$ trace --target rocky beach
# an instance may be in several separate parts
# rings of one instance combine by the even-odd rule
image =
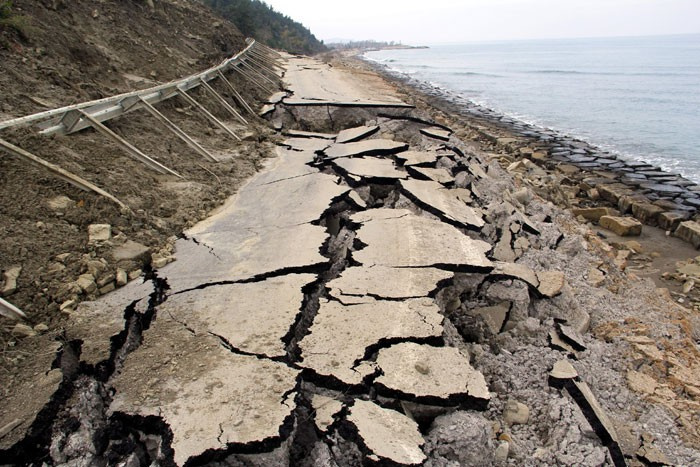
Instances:
[[[92,465],[288,465],[311,466],[399,465],[695,465],[700,463],[700,319],[695,281],[700,279],[696,210],[700,197],[693,183],[650,166],[622,161],[580,141],[515,121],[429,88],[422,88],[382,73],[348,53],[311,58],[267,51],[255,57],[265,86],[245,85],[243,96],[257,110],[246,127],[220,109],[215,115],[246,138],[226,142],[223,132],[208,132],[223,164],[189,162],[192,152],[183,151],[175,166],[189,181],[161,175],[123,193],[99,171],[98,180],[131,204],[146,198],[131,215],[78,196],[58,183],[34,202],[84,238],[60,259],[66,244],[48,245],[55,282],[74,285],[67,296],[43,292],[52,309],[24,307],[29,319],[19,323],[3,317],[2,401],[0,405],[0,456],[7,464]],[[139,145],[163,155],[164,134],[149,135],[146,121],[121,123],[122,134],[139,134]],[[19,280],[5,297],[31,296],[44,285]],[[185,125],[196,110],[181,103],[166,110]],[[64,137],[74,148],[96,143],[90,133]],[[13,140],[39,149],[36,136],[23,129]],[[189,203],[166,199],[173,192],[185,200],[197,188]],[[64,207],[43,207],[62,194]],[[75,213],[84,205],[99,207],[82,216]],[[201,122],[185,128],[196,135],[203,131]],[[24,255],[15,258],[25,279]],[[12,270],[4,265],[6,291]],[[50,144],[63,148],[63,138],[52,138]],[[30,223],[48,222],[26,214]],[[31,250],[31,238],[20,247]]]

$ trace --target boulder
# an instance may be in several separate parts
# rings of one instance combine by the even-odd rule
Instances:
[[[616,205],[617,205],[619,200],[622,196],[629,195],[633,194],[629,187],[623,184],[619,183],[611,183],[613,184],[602,185],[598,185],[597,187],[600,197]]]
[[[665,210],[657,205],[652,204],[648,202],[633,202],[631,207],[633,215],[644,224],[653,225],[657,225],[658,216]]]
[[[610,208],[606,207],[597,207],[593,208],[576,208],[572,209],[572,213],[576,216],[581,216],[587,220],[594,222],[598,222],[602,216],[614,215],[614,211]]]
[[[632,210],[632,205],[635,203],[650,203],[650,200],[646,196],[636,193],[634,194],[621,196],[617,203],[618,208],[622,214],[629,214]]]
[[[22,270],[22,266],[16,266],[9,268],[3,273],[4,279],[4,284],[0,293],[3,296],[8,296],[16,292],[17,288],[17,280]]]
[[[506,405],[503,412],[503,417],[505,422],[510,425],[517,424],[526,424],[529,419],[530,410],[526,405],[517,401],[511,399],[507,401]]]
[[[552,298],[560,293],[565,283],[565,277],[563,273],[559,271],[538,271],[537,275],[539,282],[538,290],[544,297]]]
[[[94,292],[97,288],[94,277],[90,274],[84,274],[79,276],[75,283],[80,289],[86,293],[90,293]]]
[[[35,336],[39,333],[30,326],[22,323],[18,323],[13,327],[11,332],[13,336],[20,337],[31,337]]]
[[[72,199],[68,197],[63,195],[59,195],[51,199],[47,202],[49,208],[55,211],[65,211],[75,206],[77,204]]]
[[[674,233],[675,236],[684,240],[692,244],[696,249],[700,247],[700,223],[693,221],[688,220],[680,223],[678,227]]]
[[[127,240],[124,244],[113,249],[112,254],[113,259],[118,262],[121,261],[134,261],[146,264],[150,259],[150,251],[148,247],[139,243],[135,242],[131,240]]]
[[[599,222],[600,226],[615,233],[620,236],[636,236],[641,234],[642,228],[642,224],[637,220],[630,217],[608,216],[602,216]]]
[[[111,237],[111,225],[107,224],[92,224],[88,226],[88,239],[89,243],[94,243],[109,240]]]
[[[127,273],[124,269],[118,268],[116,274],[116,285],[120,287],[126,285],[127,281],[128,283],[128,278]]]

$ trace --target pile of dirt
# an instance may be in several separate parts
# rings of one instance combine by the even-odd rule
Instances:
[[[90,128],[69,136],[39,136],[35,127],[0,130],[0,137],[97,185],[126,204],[129,211],[93,193],[83,191],[19,159],[4,154],[0,159],[0,287],[4,299],[22,309],[28,316],[28,328],[15,329],[15,323],[0,316],[0,344],[5,351],[0,366],[15,367],[22,336],[59,327],[65,313],[69,313],[81,301],[106,293],[156,265],[169,262],[176,234],[201,219],[233,193],[242,182],[258,169],[262,159],[271,153],[268,127],[255,115],[246,114],[248,126],[234,120],[223,107],[200,90],[192,90],[191,95],[241,137],[241,142],[215,126],[179,97],[159,104],[158,109],[220,160],[214,163],[193,151],[142,109],[106,124],[147,155],[183,176],[161,175],[126,155],[115,143]],[[241,51],[247,44],[238,30],[195,0],[58,1],[14,1],[13,14],[21,15],[28,26],[23,33],[5,28],[0,43],[0,121],[66,105],[145,88],[202,71]],[[233,72],[227,78],[254,109],[268,94]],[[89,241],[90,225],[109,225],[109,233],[100,240]],[[229,89],[216,79],[210,84],[233,104]]]

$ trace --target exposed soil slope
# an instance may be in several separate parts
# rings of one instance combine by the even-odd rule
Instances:
[[[211,163],[190,149],[143,110],[109,122],[108,126],[142,151],[184,177],[161,176],[124,154],[114,143],[90,129],[65,137],[43,137],[33,128],[0,130],[0,137],[99,186],[127,204],[132,213],[120,212],[117,206],[93,194],[81,191],[18,159],[4,154],[0,157],[0,261],[2,273],[21,267],[16,289],[2,297],[24,310],[32,326],[45,322],[52,329],[61,321],[60,307],[69,312],[73,303],[109,290],[120,269],[135,276],[139,269],[147,269],[152,253],[168,258],[167,241],[208,213],[234,191],[240,182],[256,170],[257,161],[268,152],[258,136],[266,130],[249,114],[250,126],[241,125],[198,89],[191,94],[245,140],[238,141],[217,128],[179,98],[158,104],[158,109],[221,160]],[[231,24],[218,17],[199,2],[189,0],[157,1],[15,1],[13,13],[23,16],[28,25],[23,34],[5,27],[0,33],[0,121],[71,104],[149,87],[203,70],[242,50],[246,46],[243,35]],[[118,262],[111,252],[128,242],[137,242],[150,250],[133,261]],[[265,94],[234,73],[228,78],[254,108]],[[89,224],[111,224],[113,238],[100,244],[88,243]],[[97,288],[90,292],[75,285],[79,276],[88,272],[95,277]],[[1,345],[14,345],[15,338],[3,333]],[[9,331],[15,324],[1,318],[2,329]],[[211,82],[220,93],[230,98],[222,84]],[[11,365],[16,363],[12,352],[1,363]]]
[[[68,104],[105,97],[122,92],[150,86],[149,80],[169,81],[206,68],[241,50],[245,46],[244,38],[235,26],[216,16],[206,7],[193,0],[152,1],[132,0],[95,2],[84,0],[14,0],[13,13],[25,17],[25,38],[12,29],[0,30],[5,47],[0,46],[0,87],[3,91],[0,97],[0,120],[25,115]]]

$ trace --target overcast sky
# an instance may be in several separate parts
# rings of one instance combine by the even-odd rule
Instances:
[[[274,9],[287,15],[306,26],[320,39],[327,41],[338,39],[397,41],[412,45],[491,40],[611,36],[700,33],[700,0],[418,0],[266,0]]]

